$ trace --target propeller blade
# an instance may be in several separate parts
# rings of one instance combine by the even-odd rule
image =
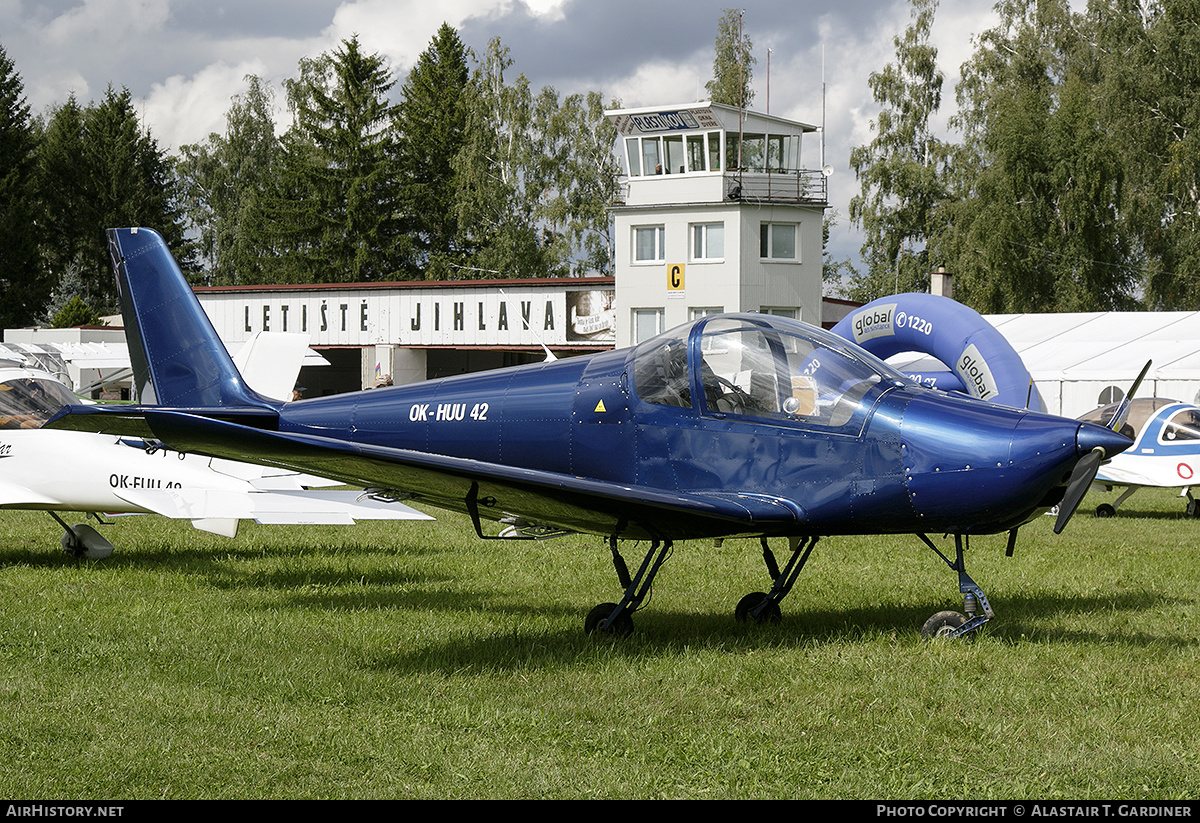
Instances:
[[[1131,407],[1131,403],[1135,394],[1147,373],[1153,361],[1148,360],[1128,392],[1125,395],[1108,426],[1113,431],[1119,431],[1126,421]]]
[[[1104,454],[1102,449],[1097,448],[1085,455],[1076,465],[1069,479],[1067,489],[1060,504],[1054,528],[1054,534],[1060,534],[1068,523],[1096,475],[1103,459]]]

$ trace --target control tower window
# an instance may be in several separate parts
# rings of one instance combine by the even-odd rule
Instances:
[[[711,132],[707,134],[708,148],[708,171],[720,171],[721,167],[720,153],[721,143],[721,132]]]
[[[651,137],[626,137],[625,150],[628,166],[628,172],[631,177],[650,176],[666,174],[701,173],[721,170],[721,131],[703,133],[695,132]]]
[[[681,174],[686,172],[686,162],[684,148],[684,140],[682,135],[672,135],[665,138],[666,163],[664,171],[669,174]]]
[[[626,138],[626,154],[629,166],[629,176],[641,176],[641,158],[639,142],[637,138]]]
[[[641,142],[641,149],[642,165],[645,175],[662,174],[662,156],[660,142],[659,138],[643,138]]]

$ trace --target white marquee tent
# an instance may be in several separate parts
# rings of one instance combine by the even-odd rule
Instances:
[[[1152,363],[1137,397],[1164,397],[1190,402],[1200,401],[1200,312],[1108,312],[1100,313],[999,315],[987,317],[1020,355],[1048,412],[1074,417],[1124,395],[1148,360]]]
[[[1034,382],[1034,387],[1045,411],[1073,418],[1124,395],[1148,360],[1153,362],[1136,396],[1145,397],[1157,396],[1200,404],[1200,312],[1101,312],[1087,313],[989,315],[984,317],[1001,333],[1021,357]],[[902,354],[890,361],[904,371],[929,367],[929,359]],[[1038,406],[1035,397],[1030,406]]]

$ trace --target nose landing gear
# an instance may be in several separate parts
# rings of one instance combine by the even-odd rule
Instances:
[[[964,614],[953,611],[942,611],[931,616],[922,627],[920,636],[924,639],[951,638],[968,636],[993,617],[994,613],[984,592],[965,571],[964,552],[969,540],[965,535],[955,534],[956,560],[951,562],[925,534],[918,534],[919,538],[959,575],[959,587],[964,599]]]

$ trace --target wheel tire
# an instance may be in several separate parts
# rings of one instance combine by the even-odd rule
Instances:
[[[618,604],[613,603],[601,603],[593,608],[586,617],[584,626],[585,634],[590,635],[597,632],[612,636],[625,637],[632,633],[633,627],[632,618],[627,610],[618,615],[613,625],[605,626],[601,625],[612,613]]]
[[[1109,518],[1115,516],[1117,510],[1110,504],[1105,503],[1097,506],[1095,512],[1095,516],[1099,518]]]
[[[967,619],[965,615],[952,611],[942,611],[931,616],[924,624],[921,629],[921,637],[926,640],[945,638],[953,631],[963,625]]]
[[[751,612],[769,597],[766,593],[755,592],[746,595],[740,600],[735,609],[735,618],[738,622],[745,623],[752,620],[757,623],[777,623],[781,622],[782,617],[780,608],[777,603],[772,603],[757,617],[752,616]]]
[[[80,558],[84,556],[86,550],[82,544],[70,533],[64,532],[60,539],[60,543],[64,552],[74,558]]]

